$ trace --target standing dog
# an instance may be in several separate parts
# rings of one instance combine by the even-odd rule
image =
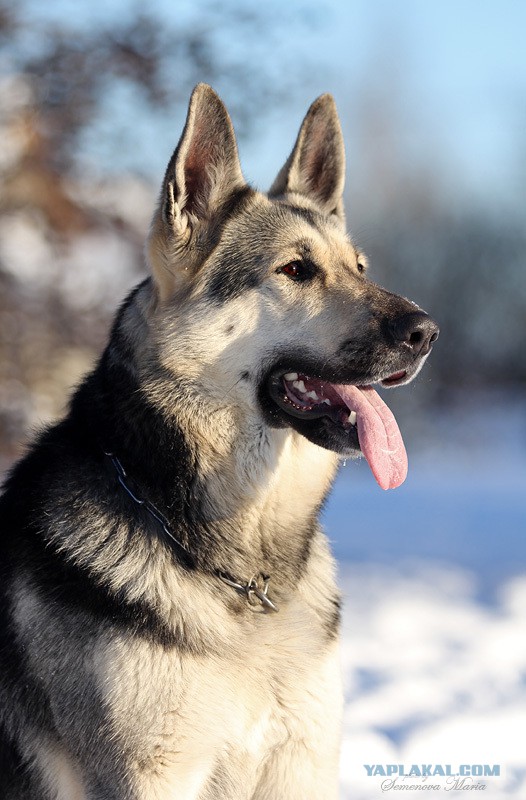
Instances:
[[[321,96],[308,111],[293,150],[267,196],[248,187],[241,173],[233,129],[225,107],[210,87],[199,84],[192,96],[183,135],[169,164],[146,248],[152,275],[133,291],[119,311],[103,358],[74,395],[67,418],[46,431],[10,475],[1,504],[0,793],[2,800],[332,800],[336,799],[341,701],[338,655],[339,598],[334,579],[334,563],[316,518],[337,470],[338,457],[364,454],[380,485],[387,489],[404,481],[407,459],[395,420],[370,385],[394,386],[410,381],[423,364],[439,329],[417,306],[366,279],[364,258],[345,234],[343,213],[344,150],[336,108],[330,95]]]

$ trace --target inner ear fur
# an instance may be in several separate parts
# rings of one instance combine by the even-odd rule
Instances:
[[[173,155],[167,169],[163,186],[173,185],[173,198],[180,210],[199,219],[206,216],[217,208],[231,192],[245,185],[240,165],[235,134],[231,120],[224,104],[212,88],[205,84],[199,84],[193,91],[190,101],[186,123],[180,142]]]
[[[294,147],[289,157],[280,171],[269,192],[269,197],[279,197],[291,193],[297,193],[310,199],[320,206],[326,214],[335,214],[343,220],[343,194],[345,175],[345,154],[340,122],[333,97],[329,94],[324,94],[312,103],[303,121]]]
[[[193,91],[182,136],[170,160],[164,178],[159,203],[152,222],[147,251],[156,283],[162,299],[173,292],[181,273],[191,271],[196,257],[194,245],[197,231],[206,228],[213,216],[232,196],[246,185],[240,165],[235,134],[231,120],[224,104],[212,88],[201,82]]]

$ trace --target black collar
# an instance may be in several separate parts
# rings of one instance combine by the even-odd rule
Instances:
[[[137,489],[134,482],[129,477],[117,456],[110,452],[104,451],[105,456],[110,460],[117,475],[120,484],[132,500],[146,511],[156,520],[172,547],[174,547],[186,567],[190,569],[197,569],[196,559],[189,549],[176,538],[167,519],[157,507],[147,499],[142,496],[142,492]],[[211,573],[227,585],[246,597],[249,606],[254,607],[261,605],[263,609],[277,612],[278,608],[268,596],[268,591],[270,576],[260,573],[251,577],[248,581],[240,580],[230,574],[216,568]]]

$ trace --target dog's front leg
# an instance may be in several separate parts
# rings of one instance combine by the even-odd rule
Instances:
[[[309,742],[292,742],[275,752],[267,764],[263,775],[251,800],[338,800],[338,763],[339,749],[337,741],[332,748],[325,748],[321,752],[313,753]]]
[[[269,755],[251,800],[336,800],[338,796],[338,782],[342,700],[341,671],[338,645],[331,646],[331,651],[311,674],[303,686],[301,696],[299,691],[291,690],[285,701],[292,712],[285,723],[290,733],[289,737]]]

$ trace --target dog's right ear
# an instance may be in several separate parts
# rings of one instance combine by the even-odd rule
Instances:
[[[184,279],[192,275],[199,261],[203,259],[202,244],[205,237],[197,235],[207,228],[212,217],[235,192],[247,186],[241,171],[234,129],[228,113],[222,101],[210,86],[200,83],[194,90],[191,97],[185,126],[181,139],[168,165],[164,179],[160,200],[153,219],[147,246],[147,253],[161,300],[168,299]],[[195,247],[197,238],[201,239],[199,250]]]

